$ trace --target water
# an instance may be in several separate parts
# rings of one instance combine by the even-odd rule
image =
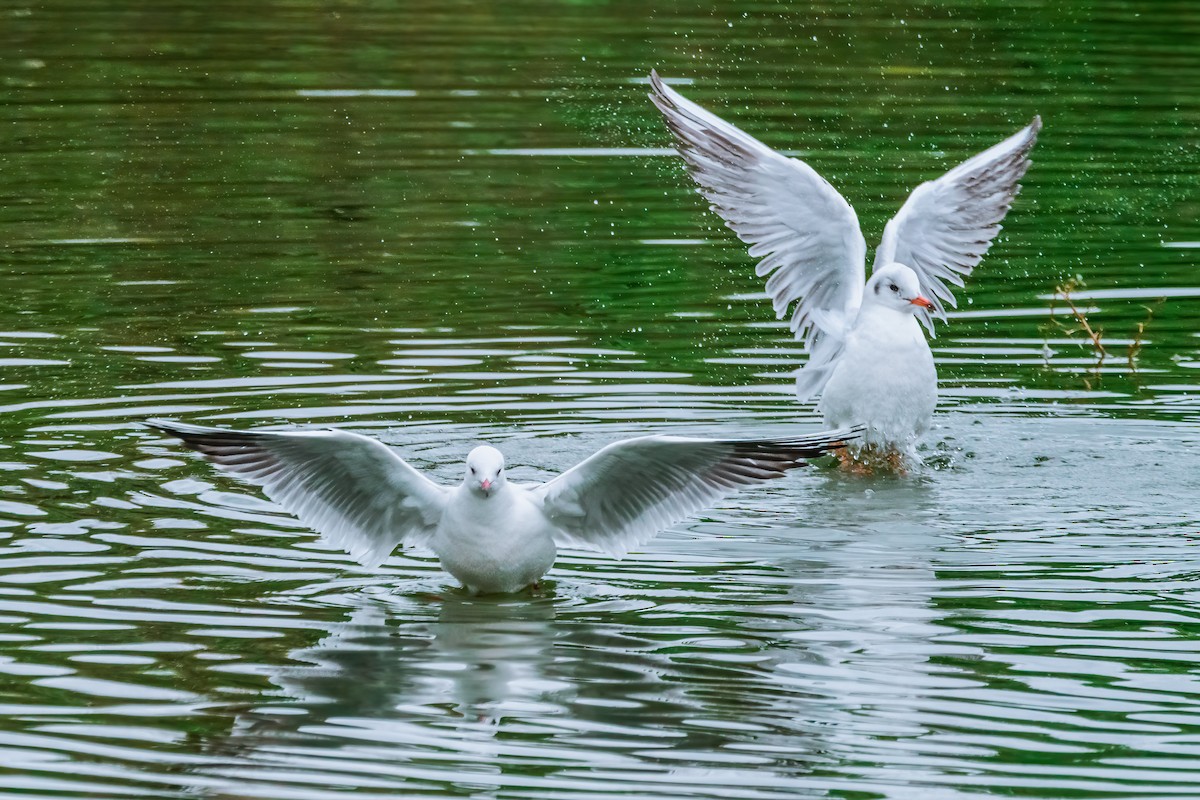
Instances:
[[[16,798],[617,798],[1186,798],[1200,796],[1197,497],[1200,475],[1196,148],[1200,18],[1189,3],[819,3],[804,7],[728,1],[703,10],[630,4],[458,3],[76,4],[57,1],[0,9],[0,214],[5,302],[0,367],[0,796]],[[474,443],[501,444],[520,478],[549,476],[615,438],[655,431],[753,436],[816,427],[813,411],[790,397],[798,351],[764,301],[749,258],[692,194],[642,83],[651,66],[771,144],[803,155],[855,204],[871,244],[910,189],[1042,114],[1047,125],[1007,227],[934,343],[944,392],[923,478],[859,480],[816,469],[735,497],[621,560],[565,551],[541,596],[467,599],[426,553],[397,554],[378,572],[360,569],[250,491],[137,425],[148,414],[239,425],[331,424],[378,435],[446,482]],[[1054,288],[1079,274],[1073,300],[1102,335],[1105,358],[1089,346]]]

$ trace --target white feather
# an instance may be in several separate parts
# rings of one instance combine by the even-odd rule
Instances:
[[[852,438],[855,432],[846,428],[792,440],[715,440],[662,436],[639,437],[611,444],[558,477],[533,490],[541,500],[546,517],[555,524],[560,542],[620,555],[646,542],[660,531],[741,488],[778,477],[837,440]]]
[[[714,211],[750,246],[749,255],[762,259],[755,269],[759,277],[767,277],[766,288],[778,318],[783,319],[795,302],[789,325],[794,334],[811,352],[824,339],[840,340],[849,322],[855,318],[862,298],[866,246],[854,210],[826,180],[800,159],[786,157],[678,94],[652,72],[652,99],[673,132],[691,174]]]
[[[900,210],[887,224],[873,264],[875,270],[891,262],[901,262],[917,273],[923,291],[934,303],[933,314],[945,320],[945,303],[955,308],[956,302],[947,283],[961,287],[988,249],[1001,228],[1001,223],[1019,189],[1019,181],[1030,165],[1029,155],[1041,126],[1041,117],[1036,117],[1029,125],[1007,139],[966,161],[937,179],[922,184],[914,190]],[[933,328],[930,312],[922,312],[921,319],[932,334]]]
[[[448,499],[448,490],[424,477],[380,441],[340,430],[285,432],[237,431],[149,419],[149,425],[177,437],[217,465],[262,487],[264,495],[367,567],[377,568],[400,543],[429,545]]]

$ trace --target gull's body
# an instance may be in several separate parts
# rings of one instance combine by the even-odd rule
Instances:
[[[937,179],[918,186],[887,225],[868,281],[864,269],[866,246],[854,210],[836,190],[805,162],[784,156],[678,94],[652,72],[650,97],[663,115],[690,172],[713,208],[761,260],[757,267],[780,319],[792,308],[790,327],[810,356],[796,375],[796,390],[801,401],[821,393],[819,407],[828,425],[864,424],[867,429],[862,446],[890,455],[915,456],[915,442],[929,427],[937,396],[937,375],[921,323],[933,334],[933,316],[945,319],[945,304],[956,304],[948,284],[960,286],[989,248],[1029,166],[1028,156],[1041,126],[1040,119]]]
[[[843,350],[831,370],[818,402],[818,409],[829,425],[866,424],[868,428],[863,444],[869,447],[900,450],[907,454],[917,439],[928,430],[937,399],[937,376],[932,354],[915,315],[905,309],[897,310],[875,303],[865,303],[852,327],[846,334]]]
[[[559,544],[622,555],[663,529],[740,488],[778,477],[858,434],[844,429],[788,439],[716,440],[663,436],[646,436],[614,443],[552,480],[539,484],[516,485],[505,478],[503,454],[488,445],[475,448],[468,456],[463,481],[453,488],[433,483],[378,440],[339,430],[284,432],[235,431],[151,419],[148,425],[178,438],[216,464],[259,485],[272,500],[365,565],[377,568],[398,544],[413,544],[433,549],[444,568],[475,594],[513,592],[535,583],[553,566]]]
[[[481,497],[462,485],[453,489],[430,546],[446,570],[474,593],[504,593],[517,591],[534,583],[552,567],[557,554],[554,526],[549,523],[535,499],[526,488],[514,485],[489,497]],[[508,531],[505,536],[496,536],[498,530]]]

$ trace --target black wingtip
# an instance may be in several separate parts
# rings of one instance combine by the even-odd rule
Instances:
[[[664,82],[655,69],[651,69],[650,74],[650,80],[651,90],[648,94],[649,98],[660,111],[665,114],[675,107],[666,91],[668,91]]]
[[[233,443],[244,444],[256,433],[230,429],[196,425],[157,418],[146,418],[142,424],[150,428],[178,439],[189,448],[204,451],[201,447],[217,443],[229,444]]]
[[[776,440],[774,444],[783,446],[789,450],[794,466],[802,466],[806,460],[817,458],[831,451],[847,447],[849,443],[862,437],[867,429],[863,424],[823,431],[807,436],[784,440]]]
[[[831,449],[848,447],[848,442],[862,438],[866,432],[866,425],[858,424],[819,432],[801,440],[819,446],[823,446]]]
[[[866,431],[865,425],[857,425],[846,428],[842,428],[827,432],[825,435],[828,437],[821,447],[823,453],[848,447],[850,442],[862,438]]]
[[[165,433],[172,435],[177,435],[176,427],[181,424],[164,419],[151,417],[140,421],[143,426]]]
[[[183,438],[188,435],[193,434],[230,433],[234,432],[223,429],[196,425],[159,418],[147,418],[141,423],[148,427],[178,438]]]
[[[207,433],[211,433],[211,429],[206,429],[201,427],[159,418],[147,418],[141,423],[145,426],[179,440],[187,448],[203,452],[199,443]]]
[[[849,427],[836,429],[825,433],[828,438],[826,442],[822,445],[823,452],[843,449],[849,446],[849,442],[860,439],[866,434],[866,425],[859,424]]]

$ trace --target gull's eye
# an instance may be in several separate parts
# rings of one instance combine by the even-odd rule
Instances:
[[[476,469],[473,465],[470,469],[471,474],[476,474]]]
[[[889,289],[893,292],[898,292],[899,290],[898,286],[894,283],[889,285]]]

